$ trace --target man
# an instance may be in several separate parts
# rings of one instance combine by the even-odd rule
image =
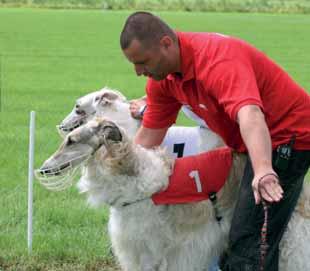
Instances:
[[[144,115],[142,126],[136,135],[135,142],[147,148],[160,144],[169,126],[173,124],[182,105],[190,106],[192,110],[206,122],[208,126],[222,137],[227,145],[238,152],[247,152],[249,157],[241,184],[238,200],[229,238],[230,249],[222,270],[259,270],[262,264],[267,271],[278,270],[278,246],[286,226],[298,199],[310,162],[310,96],[290,78],[288,74],[261,52],[245,42],[235,38],[214,33],[187,33],[175,32],[159,18],[147,12],[136,12],[127,19],[120,38],[121,47],[126,57],[134,66],[137,75],[149,76],[146,89],[147,95],[147,110]],[[261,238],[260,233],[264,220],[263,206],[259,204],[262,200],[269,203],[268,214],[267,255],[261,259]]]

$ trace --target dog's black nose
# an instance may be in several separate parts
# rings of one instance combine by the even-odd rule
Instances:
[[[52,172],[51,169],[50,169],[46,167],[42,166],[38,171],[40,174],[41,175],[50,174]]]

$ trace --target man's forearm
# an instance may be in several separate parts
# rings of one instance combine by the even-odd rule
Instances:
[[[166,133],[168,128],[158,129],[151,129],[141,126],[136,135],[134,141],[137,144],[142,146],[146,148],[152,148],[160,145],[162,142]]]
[[[254,177],[252,183],[252,185],[256,204],[260,204],[261,198],[269,202],[279,202],[283,196],[283,190],[280,185],[278,178],[272,167],[272,145],[269,131],[263,114],[259,107],[252,105],[241,107],[238,113],[238,119],[241,135],[248,150],[254,172]]]
[[[251,108],[249,112],[244,112],[243,117],[239,118],[240,132],[249,153],[255,175],[259,174],[263,174],[268,170],[272,169],[272,147],[270,135],[263,113],[261,112],[259,108],[253,107],[255,108]]]

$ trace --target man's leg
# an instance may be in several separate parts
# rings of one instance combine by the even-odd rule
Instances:
[[[239,194],[239,198],[237,202],[230,233],[229,242],[230,248],[222,270],[227,271],[255,271],[260,269],[260,248],[261,238],[260,233],[264,218],[264,214],[262,204],[256,206],[252,189],[253,171],[250,160],[248,159],[241,185]],[[278,253],[279,243],[289,220],[298,200],[303,183],[304,177],[309,167],[310,161],[310,151],[304,151],[302,152],[294,152],[288,167],[285,171],[281,171],[274,167],[279,175],[281,185],[284,191],[284,197],[279,203],[271,204],[268,209],[268,227],[267,242],[269,246],[267,250],[267,254],[265,262],[265,270],[274,271],[278,271]]]

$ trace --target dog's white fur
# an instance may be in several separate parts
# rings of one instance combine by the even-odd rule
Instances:
[[[220,255],[226,246],[232,216],[238,192],[238,185],[242,175],[245,161],[244,156],[237,154],[233,154],[233,164],[227,182],[218,193],[217,209],[223,218],[220,224],[216,221],[213,207],[209,200],[193,204],[188,204],[155,206],[150,198],[152,194],[166,188],[173,164],[173,160],[162,150],[147,150],[133,144],[122,131],[122,141],[117,142],[106,139],[110,137],[100,134],[105,129],[97,129],[93,127],[104,126],[104,121],[96,120],[88,123],[69,134],[70,140],[74,140],[78,150],[79,140],[88,153],[93,153],[86,167],[78,184],[80,191],[86,193],[91,204],[97,206],[104,204],[110,205],[109,233],[111,238],[113,249],[123,270],[128,271],[199,271],[206,270],[213,258]],[[310,239],[309,198],[309,187],[306,185],[280,246],[280,271],[291,271],[310,270],[310,256],[309,243]],[[57,160],[63,162],[62,157],[72,153],[75,145],[68,147],[64,144],[48,163],[57,166]],[[102,141],[105,146],[98,149],[94,148]]]
[[[166,155],[160,151],[149,151],[131,144],[124,147],[129,149],[126,158],[118,155],[123,146],[118,146],[113,150],[113,154],[102,164],[94,161],[95,167],[89,166],[79,183],[80,190],[88,194],[89,200],[92,204],[98,205],[112,202],[109,224],[109,231],[113,248],[123,270],[130,271],[134,270],[141,271],[151,270],[155,271],[183,271],[206,270],[214,257],[219,256],[226,246],[230,225],[238,190],[238,183],[243,173],[244,158],[239,155],[235,155],[228,181],[218,195],[218,209],[223,218],[219,225],[215,219],[213,208],[209,200],[194,204],[163,206],[155,206],[148,197],[152,194],[167,186],[171,165],[167,160]],[[310,230],[310,220],[303,216],[305,208],[302,213],[295,212],[290,222],[281,244],[280,263],[280,271],[291,271],[310,270],[309,252]],[[303,205],[309,204],[309,197],[306,202],[303,194],[299,203],[297,210]],[[119,167],[119,160],[128,167],[129,172],[123,171],[123,166]],[[134,202],[128,206],[122,207],[122,203]],[[113,162],[109,163],[110,158]]]
[[[238,181],[242,175],[244,162],[244,157],[236,155],[233,160],[234,165],[231,170],[229,179],[224,187],[218,194],[218,210],[224,218],[219,225],[215,218],[214,210],[210,201],[203,201],[199,203],[164,206],[155,206],[150,198],[155,193],[167,187],[173,163],[172,159],[161,149],[153,150],[148,150],[136,145],[125,139],[121,143],[108,146],[108,156],[102,157],[102,152],[98,151],[89,162],[78,184],[80,191],[88,194],[88,200],[92,205],[99,206],[104,203],[110,205],[109,233],[111,238],[113,249],[123,270],[130,271],[183,271],[206,270],[212,259],[223,251],[225,247],[235,200],[237,193]]]
[[[118,91],[106,87],[100,90],[90,93],[77,99],[75,106],[58,127],[62,135],[66,134],[69,127],[75,127],[74,123],[85,123],[95,117],[104,117],[113,120],[116,124],[125,129],[126,133],[129,138],[133,138],[141,124],[140,120],[132,118],[129,109],[129,103],[125,96]],[[191,118],[197,122],[198,126],[196,127],[174,126],[170,127],[161,145],[166,148],[168,152],[177,158],[177,154],[174,151],[174,145],[180,143],[184,143],[184,152],[182,156],[186,156],[200,153],[223,145],[223,142],[221,138],[209,129],[206,126],[203,121],[193,114],[191,112]]]

